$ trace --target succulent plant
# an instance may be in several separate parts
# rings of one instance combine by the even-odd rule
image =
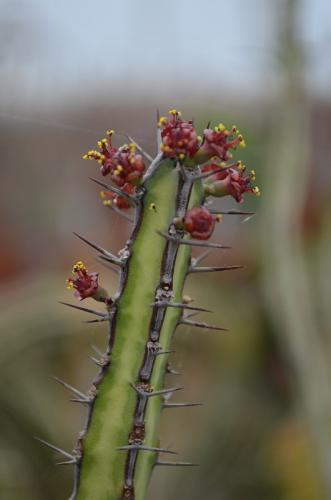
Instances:
[[[208,309],[191,304],[191,299],[183,294],[185,278],[190,273],[200,273],[235,269],[241,266],[204,267],[199,265],[205,254],[193,259],[191,255],[192,248],[223,249],[228,247],[207,241],[212,236],[216,222],[220,221],[223,213],[236,214],[248,213],[234,210],[225,212],[209,209],[209,197],[231,196],[238,202],[242,202],[244,193],[260,194],[258,188],[252,185],[256,173],[245,174],[245,168],[241,161],[232,162],[232,151],[246,143],[235,126],[228,130],[222,123],[212,129],[207,127],[201,137],[197,134],[193,122],[184,120],[177,110],[171,109],[168,116],[158,119],[158,152],[154,160],[129,136],[130,143],[117,148],[112,145],[113,130],[107,131],[107,137],[98,142],[98,150],[90,150],[82,158],[97,161],[102,175],[109,178],[109,184],[97,179],[91,179],[102,187],[101,197],[104,205],[113,209],[133,224],[132,232],[124,248],[116,255],[82,236],[76,235],[94,249],[105,263],[115,265],[119,271],[119,287],[113,298],[100,286],[97,272],[89,273],[83,262],[79,261],[73,266],[73,276],[68,279],[68,288],[76,290],[74,294],[80,301],[90,298],[104,304],[104,312],[70,303],[65,304],[95,316],[91,322],[108,324],[108,345],[105,353],[99,352],[95,362],[100,369],[87,395],[60,380],[56,379],[73,393],[76,401],[87,407],[87,424],[80,434],[73,452],[68,453],[42,440],[44,444],[63,455],[65,464],[73,464],[75,468],[75,483],[71,499],[88,500],[141,500],[145,499],[148,483],[154,466],[190,466],[195,464],[161,459],[160,455],[174,455],[173,451],[161,447],[158,438],[158,422],[163,408],[177,408],[196,405],[193,403],[171,403],[170,396],[183,387],[165,385],[166,373],[177,374],[168,361],[173,334],[178,325],[218,330],[223,328],[197,321],[191,316]]]

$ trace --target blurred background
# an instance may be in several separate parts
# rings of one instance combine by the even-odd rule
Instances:
[[[98,173],[95,165],[80,159],[109,128],[132,135],[149,153],[154,154],[156,114],[176,106],[202,130],[209,120],[238,126],[249,144],[239,157],[255,170],[262,197],[248,197],[240,208],[256,211],[255,218],[225,216],[213,239],[233,246],[233,251],[210,254],[207,263],[243,263],[244,271],[189,277],[186,290],[199,303],[215,310],[212,322],[231,329],[225,334],[180,328],[176,334],[173,364],[183,372],[184,400],[203,401],[205,406],[194,409],[166,410],[161,425],[162,444],[175,446],[183,459],[202,464],[193,470],[156,470],[147,500],[330,500],[331,494],[330,291],[331,196],[330,141],[331,113],[331,3],[326,0],[206,0],[202,3],[186,0],[138,0],[103,1],[0,0],[0,147],[1,153],[0,378],[0,497],[5,500],[61,500],[69,497],[73,471],[54,466],[54,455],[31,438],[36,434],[70,451],[85,419],[84,411],[68,401],[66,392],[49,378],[53,374],[87,391],[96,369],[88,358],[93,343],[103,349],[107,336],[103,326],[83,324],[81,314],[58,305],[58,300],[73,300],[64,283],[75,260],[83,259],[91,270],[100,271],[102,284],[114,293],[117,276],[97,263],[92,252],[71,235],[74,230],[117,252],[123,246],[131,226],[101,204],[97,188],[87,178]],[[233,200],[216,200],[215,209],[238,208]],[[118,145],[126,139],[117,135]]]

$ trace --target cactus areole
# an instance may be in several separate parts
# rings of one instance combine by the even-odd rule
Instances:
[[[227,248],[219,244],[207,241],[212,235],[215,225],[221,218],[215,210],[208,209],[212,197],[230,196],[242,203],[244,192],[259,195],[259,189],[251,185],[255,178],[255,172],[244,175],[245,167],[240,161],[232,162],[232,154],[236,147],[245,147],[245,141],[235,126],[228,130],[223,124],[204,130],[202,136],[198,135],[191,120],[186,122],[177,110],[171,109],[168,117],[160,117],[158,124],[158,154],[153,160],[134,140],[118,148],[112,145],[113,130],[107,131],[107,137],[98,142],[98,150],[89,150],[82,158],[94,160],[99,164],[101,173],[107,180],[92,179],[103,188],[101,199],[106,207],[114,210],[132,223],[132,232],[124,248],[116,255],[82,236],[76,235],[97,251],[102,260],[117,267],[119,271],[119,289],[113,298],[100,286],[98,273],[88,272],[83,262],[79,261],[73,266],[73,276],[67,279],[68,287],[80,301],[94,299],[104,306],[104,312],[72,304],[65,304],[96,316],[91,322],[109,325],[106,353],[98,352],[98,358],[93,358],[99,369],[88,394],[84,394],[58,379],[87,409],[87,421],[71,454],[40,440],[48,446],[65,457],[64,463],[74,464],[75,472],[74,489],[70,499],[87,500],[144,500],[153,467],[157,465],[195,465],[191,463],[172,460],[173,451],[160,447],[157,431],[161,410],[166,407],[172,408],[195,405],[191,403],[171,403],[169,397],[183,387],[165,383],[166,373],[175,373],[168,360],[173,334],[179,324],[218,330],[223,328],[188,319],[193,312],[206,311],[203,307],[196,307],[183,292],[185,278],[189,273],[238,268],[240,266],[214,267],[197,267],[203,256],[191,258],[192,248]],[[230,210],[231,215],[244,213]]]

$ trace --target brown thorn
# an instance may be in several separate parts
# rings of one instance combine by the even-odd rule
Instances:
[[[212,209],[208,211],[213,214],[234,215],[252,215],[250,216],[256,215],[256,212],[251,212],[232,210],[225,211],[213,209]]]
[[[124,265],[124,261],[118,257],[117,257],[110,252],[101,247],[93,242],[90,241],[84,237],[75,232],[73,232],[74,235],[82,241],[93,248],[101,253],[104,258],[117,265],[122,266]]]
[[[167,408],[177,408],[190,407],[201,406],[204,404],[202,403],[163,403],[162,408],[166,409]]]
[[[227,271],[241,269],[245,266],[238,265],[234,265],[232,266],[222,266],[216,267],[218,266],[212,267],[214,266],[206,267],[192,267],[192,265],[189,269],[189,273],[211,272]]]
[[[60,454],[61,454],[70,460],[75,461],[76,461],[76,458],[72,455],[58,447],[49,443],[41,438],[34,436],[34,440],[35,439],[47,447]]]
[[[65,305],[72,308],[85,312],[99,316],[103,318],[108,318],[108,314],[102,313],[95,310],[83,307],[68,303],[67,302],[59,301],[60,304]]]
[[[190,304],[178,303],[172,303],[165,301],[158,301],[160,302],[155,302],[150,305],[152,306],[165,307],[169,307],[185,309],[189,309],[194,311],[205,312],[209,312],[211,313],[212,311],[208,309],[189,305]]]
[[[179,238],[157,230],[157,234],[168,240],[174,241],[181,245],[186,245],[199,247],[212,248],[227,249],[231,249],[232,247],[219,244],[202,241],[179,239]]]
[[[139,203],[139,198],[136,196],[125,192],[111,185],[109,185],[97,179],[90,177],[88,178],[91,180],[105,189],[106,189],[113,192],[118,195],[128,199],[137,204]]]
[[[144,150],[130,135],[126,135],[127,139],[136,146],[137,150],[150,162],[154,161],[153,160],[153,158],[145,151]]]
[[[201,464],[186,462],[179,462],[163,461],[157,460],[154,465],[157,466],[198,466]]]
[[[89,401],[89,398],[83,393],[69,384],[65,382],[59,378],[55,376],[51,376],[51,378],[61,385],[66,388],[74,394],[87,402]]]
[[[223,331],[228,331],[228,329],[226,328],[219,327],[212,325],[210,325],[204,322],[199,322],[191,321],[185,318],[183,319],[181,319],[178,324],[181,324],[191,326],[208,329],[212,330]]]
[[[172,454],[176,455],[179,453],[164,448],[152,447],[147,446],[139,444],[134,444],[130,445],[127,445],[116,448],[116,450],[121,451],[135,450],[140,451],[150,451],[155,452]]]

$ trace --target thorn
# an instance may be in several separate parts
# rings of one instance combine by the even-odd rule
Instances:
[[[103,256],[97,256],[96,259],[99,262],[112,271],[118,274],[120,274],[121,271],[120,268],[111,266],[108,260],[105,260],[101,257]]]
[[[101,361],[96,358],[92,356],[88,356],[89,359],[98,366],[100,367],[104,367],[104,364],[101,362],[103,361]]]
[[[184,315],[186,316],[183,316],[183,319],[187,319],[198,315],[200,313],[196,312],[191,312],[193,313],[188,313]]]
[[[158,301],[160,302],[155,302],[151,304],[151,306],[166,307],[180,308],[185,309],[189,309],[194,311],[207,312],[212,312],[211,310],[194,306],[188,305],[190,304],[178,303],[172,303],[165,301]],[[196,268],[199,269],[206,269],[204,268]]]
[[[59,462],[56,462],[56,465],[72,465],[77,464],[77,460],[75,459],[71,460]]]
[[[98,355],[101,357],[105,354],[103,353],[102,352],[96,345],[92,344],[90,344],[91,349]]]
[[[77,461],[75,457],[67,452],[44,440],[36,436],[34,436],[34,440],[35,439],[43,444],[47,447],[60,454],[72,461],[76,462]]]
[[[189,273],[211,272],[225,271],[241,269],[245,266],[238,265],[234,265],[232,266],[228,266],[212,267],[214,266],[208,267],[194,267],[190,266],[189,271]]]
[[[209,177],[218,173],[223,172],[225,171],[233,165],[229,165],[227,168],[223,167],[200,174],[193,177],[193,181],[201,180],[205,178]]]
[[[127,214],[127,213],[120,209],[114,204],[109,204],[111,205],[107,205],[107,207],[131,223],[134,223],[134,219]]]
[[[208,171],[201,174],[197,175],[193,177],[193,181],[198,180],[200,180],[214,175],[218,173],[223,172],[231,168],[235,168],[237,165],[236,161],[235,163],[230,164],[225,167],[221,167],[217,169]]]
[[[215,210],[213,209],[208,211],[210,211],[210,213],[215,214],[234,215],[249,215],[253,216],[256,215],[256,212],[251,212],[232,210],[225,211],[219,210]]]
[[[117,257],[93,242],[90,241],[75,232],[73,232],[74,235],[88,245],[100,252],[106,259],[107,260],[117,265],[122,266],[124,264],[123,260]]]
[[[155,463],[156,466],[198,466],[201,464],[186,462],[179,462],[163,461],[157,460]]]
[[[215,243],[207,243],[209,242],[190,240],[180,239],[177,237],[169,235],[166,233],[157,230],[156,232],[161,236],[169,240],[177,242],[179,244],[192,246],[210,248],[229,249],[233,248],[232,247],[219,244]]]
[[[212,249],[208,249],[210,250],[207,250],[198,256],[191,259],[192,264],[193,268],[195,266],[209,255],[212,251]]]
[[[61,385],[66,388],[74,394],[86,402],[88,402],[90,401],[88,397],[83,393],[77,389],[65,382],[59,378],[55,376],[50,377]]]
[[[166,372],[173,375],[181,375],[181,373],[175,370],[168,364],[166,368]]]
[[[86,404],[90,405],[91,403],[91,399],[72,398],[71,397],[70,402],[72,402],[82,404]]]
[[[175,408],[190,407],[201,406],[204,404],[202,403],[163,403],[162,407],[165,409],[168,408]]]
[[[165,354],[169,354],[176,353],[176,351],[174,350],[169,350],[167,351],[160,351],[156,353],[155,352],[155,356],[163,355]]]
[[[95,310],[79,306],[65,302],[59,301],[60,304],[65,305],[69,307],[83,311],[94,315],[99,316],[103,318],[108,319],[109,315]]]
[[[138,387],[133,384],[130,384],[133,389],[139,394],[148,398],[149,397],[150,397],[167,394],[175,392],[183,389],[183,387],[176,387],[164,389],[159,390],[151,392],[147,392],[142,390]]]
[[[127,139],[136,146],[136,149],[150,162],[154,161],[153,160],[153,158],[146,152],[143,149],[130,135],[126,135]]]
[[[97,179],[90,177],[89,178],[89,179],[106,189],[113,192],[118,195],[127,198],[136,204],[140,203],[139,202],[139,198],[136,196],[125,192],[115,187],[116,186],[109,185]]]
[[[196,327],[208,329],[212,330],[223,331],[228,331],[228,329],[207,324],[208,323],[203,322],[199,322],[191,321],[185,318],[184,318],[180,320],[178,324],[182,324]]]
[[[121,451],[133,450],[144,451],[149,451],[163,453],[173,454],[177,455],[179,453],[164,448],[152,447],[139,444],[133,444],[131,445],[127,445],[116,448],[116,450]]]
[[[106,321],[110,319],[108,316],[107,317],[103,317],[105,318],[91,320],[83,321],[84,324],[92,324]]]

